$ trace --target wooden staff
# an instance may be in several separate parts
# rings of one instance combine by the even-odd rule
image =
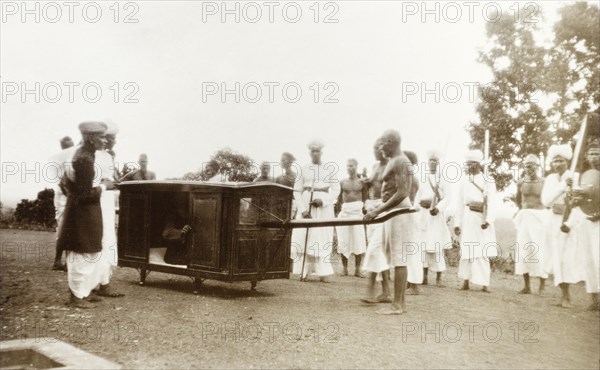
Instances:
[[[486,129],[484,136],[484,175],[483,204],[483,223],[485,224],[487,223],[488,207],[488,182],[485,178],[485,164],[489,164],[489,130]]]
[[[304,273],[306,258],[307,252],[307,248],[308,236],[309,230],[306,230],[305,240],[304,244],[303,259],[300,280],[303,281],[304,279],[303,273]],[[309,203],[308,216],[308,218],[311,218],[312,205],[314,193],[315,178],[313,178]]]
[[[575,177],[574,176],[577,166],[580,154],[583,146],[583,142],[585,138],[588,120],[588,115],[586,115],[580,129],[579,134],[579,138],[576,143],[570,168],[571,176]],[[572,186],[568,186],[566,190],[567,196],[565,200],[565,207],[562,220],[561,230],[568,226],[566,224],[570,215],[572,207],[572,203],[570,199],[570,195],[572,192]]]

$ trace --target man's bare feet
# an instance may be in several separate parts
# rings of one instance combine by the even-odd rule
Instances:
[[[400,315],[407,311],[404,311],[406,310],[402,308],[394,305],[392,305],[388,308],[377,311],[376,312],[377,314],[384,315]]]
[[[385,296],[381,295],[375,298],[367,298],[361,299],[361,302],[371,304],[391,303],[393,302],[389,296]]]
[[[487,286],[484,286],[481,291],[487,293],[491,293],[491,292]]]
[[[531,294],[531,289],[526,287],[522,289],[517,293],[522,294]]]
[[[356,271],[354,275],[356,277],[363,278],[367,277],[359,271]]]
[[[419,295],[420,293],[420,291],[418,285],[414,284],[412,284],[409,286],[411,287],[406,290],[406,294],[411,295]]]
[[[324,283],[328,283],[330,282],[327,276],[322,276],[319,278],[320,282]]]
[[[436,281],[436,287],[440,288],[444,288],[446,286],[441,282],[443,281]]]
[[[348,276],[348,271],[347,267],[344,267],[341,275],[344,276]]]
[[[561,301],[560,306],[564,308],[571,308],[573,307],[569,300],[564,298]]]

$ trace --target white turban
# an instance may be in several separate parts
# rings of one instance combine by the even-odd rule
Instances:
[[[567,160],[571,160],[573,155],[572,147],[568,144],[563,144],[561,145],[553,145],[549,148],[548,153],[548,159],[549,161],[553,161],[555,157],[559,156],[566,159]]]
[[[113,122],[109,120],[105,120],[104,122],[106,123],[107,127],[106,135],[117,135],[119,131],[119,129],[117,125]]]
[[[471,150],[466,154],[465,159],[468,163],[469,161],[481,163],[484,160],[482,151],[478,150]]]
[[[427,158],[430,159],[433,157],[438,158],[436,159],[441,160],[441,153],[440,151],[436,149],[431,149],[427,154]]]
[[[310,150],[321,150],[324,146],[324,144],[319,140],[316,139],[311,141],[307,145]]]
[[[540,162],[539,157],[533,154],[530,154],[526,156],[523,161],[523,164],[534,163],[532,164],[540,165]]]

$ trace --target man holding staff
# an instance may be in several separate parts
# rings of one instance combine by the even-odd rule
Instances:
[[[547,243],[551,259],[547,267],[546,272],[553,275],[554,284],[561,288],[562,294],[560,306],[567,308],[572,307],[569,289],[569,284],[583,280],[583,274],[577,260],[575,232],[570,229],[574,227],[579,212],[570,212],[567,222],[563,222],[563,217],[567,204],[566,196],[567,190],[573,185],[572,173],[569,168],[569,162],[573,157],[573,151],[569,144],[553,145],[549,148],[547,157],[551,164],[553,172],[546,177],[542,190],[541,199],[544,206],[550,208],[546,232]]]
[[[457,207],[454,230],[455,234],[461,238],[461,252],[458,271],[458,276],[464,281],[461,290],[470,290],[470,283],[482,286],[482,291],[489,292],[491,270],[489,257],[497,257],[497,246],[494,225],[494,202],[492,198],[496,192],[495,183],[482,174],[483,153],[479,150],[470,150],[466,157],[466,177],[462,183],[457,196]],[[486,201],[486,186],[490,186],[491,190]]]
[[[443,250],[447,248],[451,248],[452,244],[450,232],[446,223],[446,216],[445,214],[449,204],[449,187],[447,183],[441,176],[439,172],[440,154],[436,151],[429,151],[428,156],[426,181],[419,188],[416,198],[421,208],[419,215],[419,220],[422,248],[424,252],[423,265],[423,284],[428,285],[428,270],[436,272],[436,286],[442,287],[442,272],[446,270],[446,267]]]
[[[368,284],[367,297],[361,301],[368,303],[391,303],[389,283],[390,279],[390,268],[388,264],[386,256],[383,250],[383,230],[381,224],[372,224],[367,226],[368,243],[362,269],[368,272]],[[381,149],[381,139],[377,139],[373,148],[375,158],[379,161],[373,167],[373,171],[371,177],[364,180],[365,185],[368,189],[368,198],[365,202],[365,208],[367,212],[372,211],[382,205],[382,196],[383,174],[388,162]],[[378,274],[381,274],[382,294],[375,298],[375,285]]]
[[[586,216],[579,224],[577,229],[579,248],[583,257],[584,268],[585,274],[586,290],[591,296],[592,301],[588,309],[594,311],[600,311],[600,305],[598,297],[600,290],[600,191],[599,187],[600,181],[600,145],[596,137],[589,142],[586,154],[586,160],[590,168],[581,175],[579,188],[574,190],[573,199],[580,208],[582,209]]]
[[[335,164],[324,164],[321,160],[323,144],[316,140],[308,144],[311,160],[310,164],[303,166],[294,185],[294,197],[298,210],[297,219],[311,218],[315,219],[334,218],[334,207],[340,191],[340,185],[336,176],[338,169]],[[331,262],[333,243],[333,227],[322,227],[318,228],[293,230],[292,256],[294,263],[293,270],[295,274],[300,274],[301,280],[305,282],[307,277],[311,272],[318,276],[322,282],[328,282],[327,277],[333,275],[334,271]]]
[[[401,141],[400,134],[395,130],[386,130],[381,138],[381,145],[384,155],[389,161],[383,173],[382,199],[383,204],[368,212],[364,217],[364,221],[371,221],[381,213],[398,208],[411,207],[409,196],[413,177],[411,161],[402,153],[400,146]],[[410,250],[417,243],[415,239],[417,227],[412,214],[395,216],[383,224],[383,237],[384,249],[389,265],[394,267],[394,299],[390,308],[377,313],[388,315],[399,315],[406,311],[405,300],[405,294],[407,282],[407,261]]]

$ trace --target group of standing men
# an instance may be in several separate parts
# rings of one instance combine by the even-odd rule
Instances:
[[[339,181],[335,175],[338,167],[321,161],[323,144],[317,141],[309,143],[311,163],[302,167],[299,174],[292,173],[297,218],[330,219],[334,217],[334,207],[337,202],[340,207],[339,218],[363,216],[363,221],[370,222],[394,209],[411,208],[417,211],[397,215],[382,223],[373,223],[366,226],[336,226],[337,246],[343,265],[342,275],[348,275],[348,259],[354,253],[356,262],[355,276],[364,277],[361,271],[368,272],[368,293],[364,303],[392,303],[391,308],[377,312],[384,314],[401,314],[405,309],[405,294],[408,285],[418,295],[418,284],[428,284],[428,271],[436,272],[436,285],[442,287],[442,273],[446,268],[443,250],[453,247],[448,220],[452,216],[454,234],[460,241],[460,255],[458,275],[463,281],[462,290],[469,290],[472,284],[481,286],[483,292],[489,292],[491,272],[490,258],[497,257],[499,252],[494,225],[498,205],[496,184],[484,171],[484,154],[478,150],[470,150],[465,157],[464,173],[451,202],[449,184],[440,173],[441,154],[435,150],[427,154],[427,171],[420,179],[416,174],[416,159],[410,160],[411,153],[401,150],[399,132],[388,129],[375,143],[374,154],[377,161],[369,177],[358,177],[356,160],[350,159],[347,164],[348,178]],[[569,284],[585,281],[587,290],[592,296],[591,309],[598,310],[599,273],[598,170],[600,152],[597,139],[586,144],[586,160],[590,168],[574,188],[573,176],[566,170],[573,151],[569,145],[556,145],[551,147],[548,154],[554,172],[545,178],[537,175],[541,169],[539,158],[531,154],[524,159],[524,174],[518,182],[517,204],[520,209],[514,220],[518,232],[515,253],[515,274],[524,275],[525,286],[520,293],[530,294],[530,277],[540,277],[540,292],[544,291],[544,283],[549,274],[554,274],[554,284],[561,287],[563,294],[562,307],[570,307]],[[293,271],[305,281],[311,272],[324,282],[333,274],[332,259],[334,226],[294,230],[292,246]],[[567,197],[571,199],[569,217],[562,221]],[[381,280],[382,294],[375,295],[376,280]],[[393,272],[394,295],[390,291],[390,272]]]
[[[536,155],[528,155],[523,161],[525,169],[523,177],[519,180],[516,201],[520,209],[515,218],[515,224],[517,228],[517,246],[515,256],[515,273],[524,277],[524,287],[519,293],[531,294],[530,277],[539,277],[539,295],[544,293],[546,279],[552,274],[554,284],[560,287],[562,293],[561,306],[567,308],[571,307],[570,285],[585,281],[586,291],[591,294],[592,301],[589,309],[599,311],[598,294],[600,290],[599,262],[600,242],[600,211],[598,207],[600,168],[600,146],[597,138],[592,138],[584,144],[585,167],[581,174],[572,172],[569,168],[569,162],[575,160],[571,146],[567,144],[550,146],[547,157],[552,166],[552,173],[545,177],[539,176],[541,162]]]
[[[428,271],[436,272],[436,286],[443,286],[441,276],[445,269],[444,250],[452,247],[452,240],[447,221],[450,211],[450,188],[439,172],[441,153],[433,151],[428,154],[427,170],[423,182],[416,174],[416,155],[402,151],[400,134],[395,130],[388,130],[375,142],[374,155],[377,160],[370,177],[357,175],[357,162],[353,159],[348,160],[347,167],[349,177],[340,181],[336,177],[337,166],[321,161],[323,144],[317,141],[309,143],[311,163],[302,167],[293,184],[298,218],[329,219],[334,218],[334,206],[337,202],[341,208],[337,218],[361,217],[369,226],[336,226],[337,250],[341,255],[344,276],[348,274],[348,259],[355,254],[355,276],[364,277],[361,271],[368,272],[368,296],[361,301],[368,303],[392,303],[390,308],[378,312],[382,314],[401,314],[405,309],[405,295],[408,284],[418,294],[417,284],[427,283]],[[469,282],[481,285],[486,292],[490,278],[489,258],[497,255],[496,248],[486,248],[487,243],[495,243],[493,216],[494,207],[484,206],[484,188],[488,187],[482,175],[483,152],[470,150],[466,159],[466,176],[459,192],[460,208],[455,215],[455,232],[461,236],[464,245],[459,266],[459,275],[464,281],[463,289],[470,289]],[[324,282],[332,274],[333,227],[320,227],[307,230],[294,230],[292,247],[293,271],[305,280],[312,272]],[[393,217],[381,223],[371,222],[395,209],[416,209]],[[378,278],[382,285],[382,293],[376,296],[375,287]],[[390,291],[390,270],[394,276],[394,295]],[[488,192],[494,195],[495,187]]]
[[[494,224],[496,187],[483,173],[483,152],[470,150],[465,159],[464,173],[451,208],[449,185],[440,174],[441,153],[432,150],[427,156],[427,172],[420,179],[417,175],[416,155],[401,150],[401,139],[397,130],[387,130],[377,140],[374,147],[375,164],[370,177],[357,175],[357,160],[349,159],[347,165],[348,178],[338,181],[336,164],[322,162],[323,143],[315,140],[308,145],[311,160],[297,175],[292,168],[295,158],[291,153],[283,153],[281,161],[284,173],[273,181],[294,188],[295,218],[331,219],[335,217],[335,204],[340,206],[339,218],[362,217],[368,226],[337,226],[336,231],[343,267],[343,275],[348,275],[348,259],[355,254],[355,276],[364,277],[362,271],[368,272],[368,295],[362,301],[369,304],[392,303],[389,309],[377,311],[382,314],[402,314],[405,310],[405,294],[408,285],[418,294],[418,284],[427,284],[428,271],[436,272],[436,286],[443,287],[441,276],[445,268],[444,250],[453,247],[447,220],[453,215],[455,235],[460,238],[461,249],[458,275],[463,281],[462,290],[470,290],[470,283],[481,286],[486,293],[490,284],[490,258],[498,254]],[[541,166],[537,156],[529,155],[523,161],[525,171],[518,183],[516,202],[520,209],[514,220],[517,228],[517,241],[515,253],[516,273],[524,276],[525,287],[520,293],[531,294],[530,277],[540,277],[540,294],[544,291],[546,278],[552,273],[563,294],[561,306],[570,307],[569,284],[585,281],[587,290],[592,296],[592,309],[598,309],[599,275],[599,244],[598,176],[600,149],[597,138],[586,145],[586,160],[590,168],[575,183],[573,174],[566,168],[573,154],[570,145],[552,145],[547,156],[554,172],[545,178],[538,175]],[[83,140],[77,147],[63,139],[63,151],[52,160],[60,166],[60,184],[54,189],[58,226],[57,251],[54,269],[60,269],[62,251],[66,251],[70,304],[88,309],[100,296],[115,297],[123,296],[109,287],[110,278],[117,261],[115,224],[115,182],[123,179],[115,167],[113,148],[116,142],[117,128],[101,122],[85,122],[79,125]],[[309,274],[315,274],[324,282],[333,274],[332,259],[334,232],[333,226],[294,230],[292,241],[293,272],[305,282]],[[131,175],[147,179],[156,177],[146,167],[147,159],[140,157],[140,169]],[[393,210],[409,208],[417,212],[405,212],[380,223],[371,222]],[[268,166],[262,165],[258,181],[270,181]],[[382,294],[375,295],[376,280],[381,280]],[[390,290],[390,272],[393,272],[393,300]]]

